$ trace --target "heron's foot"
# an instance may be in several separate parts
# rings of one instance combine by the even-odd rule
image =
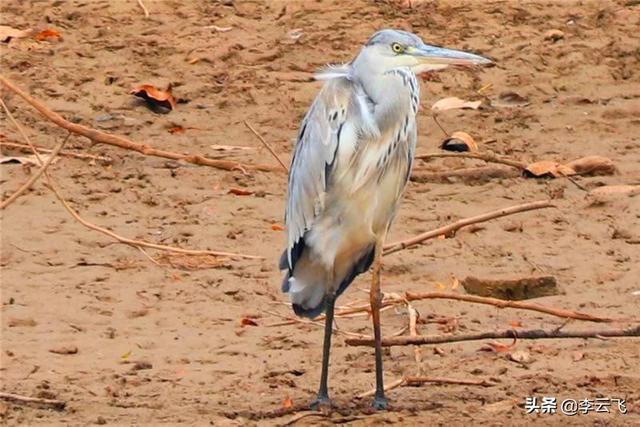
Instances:
[[[372,407],[376,410],[387,410],[388,408],[388,401],[384,395],[380,395],[380,396],[376,395],[372,404]]]
[[[319,394],[315,400],[310,404],[310,409],[313,410],[318,411],[322,411],[323,409],[327,409],[332,407],[332,402],[328,395],[321,395]]]

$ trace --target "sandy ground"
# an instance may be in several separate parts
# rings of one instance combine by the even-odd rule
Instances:
[[[599,2],[427,1],[409,10],[385,1],[145,1],[151,16],[146,20],[136,1],[7,1],[2,2],[0,23],[19,28],[56,28],[63,39],[38,42],[28,38],[1,45],[2,74],[67,118],[167,150],[225,157],[247,163],[277,163],[242,122],[247,119],[288,163],[298,124],[320,85],[309,77],[327,62],[347,61],[376,28],[395,27],[412,30],[431,43],[481,52],[498,60],[497,67],[473,71],[447,70],[425,79],[419,123],[419,152],[434,152],[443,135],[431,118],[430,104],[446,96],[484,100],[480,110],[457,110],[439,114],[445,130],[470,132],[488,150],[522,160],[569,160],[592,154],[611,157],[620,171],[614,176],[575,178],[587,190],[606,184],[640,184],[640,7],[634,1]],[[224,171],[145,156],[71,137],[67,149],[113,157],[112,165],[65,157],[50,168],[66,199],[88,220],[128,237],[191,248],[210,248],[265,256],[265,260],[191,260],[150,251],[160,265],[154,264],[138,250],[118,243],[75,222],[42,183],[2,212],[2,316],[1,391],[67,400],[69,409],[59,412],[0,403],[0,415],[7,424],[73,425],[246,424],[264,412],[312,400],[319,379],[321,324],[272,325],[291,315],[279,290],[281,277],[275,266],[286,236],[272,224],[282,224],[286,179],[283,173]],[[564,293],[535,302],[619,318],[637,316],[640,303],[640,198],[620,198],[600,206],[591,206],[582,189],[567,180],[530,180],[517,177],[466,182],[410,183],[390,240],[409,237],[452,221],[518,203],[553,198],[557,207],[502,219],[385,258],[383,287],[386,292],[451,290],[453,279],[470,275],[492,278],[555,275]],[[342,411],[329,417],[304,417],[299,423],[493,424],[631,425],[640,423],[640,346],[632,339],[520,341],[516,348],[530,358],[524,363],[513,362],[506,353],[480,351],[482,341],[423,348],[420,368],[425,375],[494,381],[495,387],[440,385],[398,388],[388,393],[393,410],[375,415],[360,409],[369,403],[354,397],[374,386],[372,350],[346,346],[340,333],[335,340],[330,379],[332,395]],[[424,319],[455,316],[454,334],[510,328],[554,328],[564,320],[539,314],[440,300],[414,303]],[[526,396],[584,399],[626,398],[628,413],[576,415],[527,415],[522,407]],[[1,95],[36,144],[52,148],[66,134],[6,90]],[[181,102],[169,115],[154,114],[128,93],[141,82],[172,87]],[[387,382],[418,371],[412,348],[394,347],[385,356]],[[15,164],[0,165],[2,197],[8,196],[34,171]],[[420,172],[483,165],[475,160],[440,160],[415,165]],[[360,277],[338,304],[366,303],[369,274]],[[385,310],[382,329],[387,336],[407,325],[405,310]],[[338,319],[341,331],[370,334],[368,318]],[[2,141],[23,141],[2,113]],[[238,145],[252,149],[219,154],[211,145]],[[505,106],[506,92],[521,94],[527,102]],[[420,325],[424,334],[446,333],[442,324]],[[544,41],[546,30],[563,30],[563,40]],[[292,415],[261,420],[264,424],[284,424]],[[598,325],[572,321],[566,329],[594,328]],[[51,353],[62,347],[77,347],[77,354]],[[255,192],[247,196],[228,194],[233,187]],[[250,317],[258,326],[241,326],[241,319]],[[167,130],[179,126],[187,130],[172,134]],[[22,153],[2,147],[3,155]]]

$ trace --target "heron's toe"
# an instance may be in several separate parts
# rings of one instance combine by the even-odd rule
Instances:
[[[388,408],[388,400],[383,396],[376,396],[373,401],[372,406],[375,410],[387,410]]]
[[[332,407],[332,403],[331,399],[327,396],[318,396],[310,405],[310,409],[320,411],[326,408],[330,408]]]

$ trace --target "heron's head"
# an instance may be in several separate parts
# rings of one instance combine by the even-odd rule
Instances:
[[[426,44],[416,35],[406,31],[386,29],[377,32],[372,36],[363,48],[356,61],[366,62],[370,72],[384,72],[397,68],[410,68],[416,73],[442,69],[452,65],[464,66],[483,65],[492,63],[492,61],[481,56],[461,51]]]

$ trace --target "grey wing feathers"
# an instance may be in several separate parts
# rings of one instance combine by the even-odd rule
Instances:
[[[295,149],[289,176],[288,199],[285,217],[288,232],[287,267],[292,270],[304,244],[301,240],[312,225],[315,218],[324,208],[324,196],[333,167],[342,127],[347,119],[353,86],[347,79],[340,78],[327,81],[315,100],[302,123]]]

